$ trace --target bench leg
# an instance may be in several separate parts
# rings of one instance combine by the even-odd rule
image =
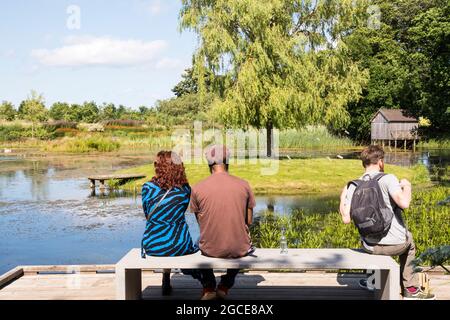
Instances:
[[[392,268],[394,269],[380,270],[380,275],[379,279],[380,283],[379,289],[376,292],[376,298],[383,300],[398,300],[400,297],[400,277],[399,268]]]
[[[116,300],[137,300],[141,299],[142,291],[142,273],[141,269],[127,269],[119,267],[116,267],[116,273],[115,271],[116,281]]]

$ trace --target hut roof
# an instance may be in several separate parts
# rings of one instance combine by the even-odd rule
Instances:
[[[415,118],[407,115],[405,111],[400,109],[380,109],[374,116],[372,119],[372,122],[376,116],[380,113],[381,113],[384,118],[389,122],[417,122],[419,121]]]

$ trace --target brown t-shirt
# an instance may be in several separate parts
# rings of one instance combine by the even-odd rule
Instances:
[[[247,209],[255,207],[255,199],[252,191],[249,185],[246,181],[223,172],[213,174],[193,187],[191,199],[191,211],[195,213],[200,227],[200,249],[204,255],[220,258],[238,258],[246,255],[251,246],[251,241],[248,227],[246,223]]]

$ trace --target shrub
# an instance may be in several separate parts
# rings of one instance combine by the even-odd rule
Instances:
[[[16,123],[6,125],[0,125],[0,141],[17,141],[32,137],[33,133],[31,127],[26,126]],[[34,138],[44,140],[52,139],[56,137],[55,127],[47,127],[39,126],[34,129]]]
[[[65,128],[76,129],[77,127],[77,122],[66,121],[62,120],[57,120],[59,121],[54,121],[45,123],[44,126],[47,127],[53,127],[56,129]]]
[[[51,151],[66,152],[75,153],[100,152],[110,152],[118,150],[120,147],[120,143],[112,139],[99,136],[90,136],[92,137],[76,138],[64,138],[58,142],[54,142],[46,146],[44,150]]]
[[[145,123],[145,121],[136,120],[124,119],[119,119],[117,120],[110,120],[102,121],[102,124],[105,126],[109,126],[136,127],[140,127],[144,125]]]
[[[432,267],[440,266],[450,274],[450,270],[446,268],[446,264],[450,263],[450,245],[439,246],[441,247],[432,248],[428,249],[424,252],[417,258],[412,262],[416,267],[428,263]]]
[[[87,123],[82,123],[78,124],[77,128],[80,130],[91,132],[104,132],[105,129],[103,125],[99,123],[95,123],[91,124]]]

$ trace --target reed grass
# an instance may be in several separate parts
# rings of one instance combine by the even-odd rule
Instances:
[[[251,227],[251,233],[255,245],[264,248],[278,248],[282,228],[286,228],[286,235],[289,248],[358,248],[360,244],[360,238],[356,228],[352,224],[348,225],[343,224],[339,212],[332,212],[325,214],[312,214],[297,210],[294,210],[290,216],[278,216],[271,213],[267,213]],[[404,213],[407,226],[412,233],[416,246],[418,256],[429,248],[450,244],[450,204],[440,204],[450,193],[450,188],[444,187],[435,187],[414,193],[412,204]],[[336,199],[336,208],[338,203]]]
[[[292,129],[290,130],[281,131],[279,135],[280,140],[278,145],[283,149],[287,148],[294,149],[292,148],[301,149],[328,148],[348,148],[356,146],[349,137],[339,137],[331,134],[327,128],[322,126],[309,126],[305,128],[297,130]]]

